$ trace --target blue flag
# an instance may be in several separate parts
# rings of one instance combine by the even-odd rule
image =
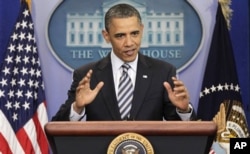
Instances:
[[[217,9],[216,20],[210,49],[207,61],[204,77],[200,94],[200,97],[198,109],[198,117],[202,120],[213,120],[217,124],[218,128],[217,135],[215,141],[220,144],[222,148],[228,150],[230,138],[244,138],[249,137],[249,133],[246,118],[243,107],[241,95],[240,86],[238,80],[237,73],[231,41],[225,18],[224,18],[220,4],[219,4]]]

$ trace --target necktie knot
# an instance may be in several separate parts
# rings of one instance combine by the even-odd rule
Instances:
[[[123,72],[127,72],[130,67],[130,65],[126,63],[125,63],[121,66],[123,70]]]

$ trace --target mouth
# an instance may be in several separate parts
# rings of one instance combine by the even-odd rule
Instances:
[[[128,56],[130,56],[134,55],[135,49],[130,49],[132,50],[126,50],[124,53]]]

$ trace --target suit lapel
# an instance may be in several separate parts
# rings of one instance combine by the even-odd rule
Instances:
[[[140,108],[144,101],[144,99],[146,95],[147,90],[149,87],[152,75],[152,73],[149,68],[150,66],[151,65],[147,62],[146,61],[143,55],[139,54],[139,56],[137,68],[136,82],[135,86],[133,99],[131,112],[130,115],[130,116],[132,120],[136,118],[136,114],[137,114]]]
[[[119,111],[118,104],[116,97],[114,85],[112,69],[110,57],[110,53],[107,57],[102,60],[97,64],[96,77],[98,81],[103,81],[104,85],[101,91],[101,95],[103,96],[104,100],[104,102],[109,110],[109,111],[112,116],[114,120],[121,120]],[[143,55],[139,54],[137,69],[136,82],[135,86],[133,99],[131,113],[130,111],[130,116],[132,120],[135,119],[138,112],[141,106],[142,104],[143,106],[144,99],[146,95],[147,90],[149,87],[152,76],[152,73],[149,68],[151,64],[147,61],[146,63],[146,60]]]
[[[116,96],[114,85],[112,69],[110,57],[110,53],[108,56],[98,63],[97,68],[96,75],[96,79],[97,77],[98,81],[102,81],[104,82],[104,86],[102,88],[100,92],[104,99],[103,103],[104,102],[109,110],[109,111],[112,116],[114,120],[121,120],[117,101]]]

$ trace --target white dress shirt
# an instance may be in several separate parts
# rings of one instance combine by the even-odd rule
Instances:
[[[114,81],[115,88],[116,94],[117,97],[118,90],[119,80],[122,74],[122,70],[123,71],[121,66],[125,63],[115,55],[113,51],[111,53],[111,59],[112,69]],[[137,68],[138,56],[138,54],[136,58],[133,62],[126,63],[130,65],[130,69],[128,69],[128,74],[131,79],[133,85],[133,89],[135,88],[135,84]]]

